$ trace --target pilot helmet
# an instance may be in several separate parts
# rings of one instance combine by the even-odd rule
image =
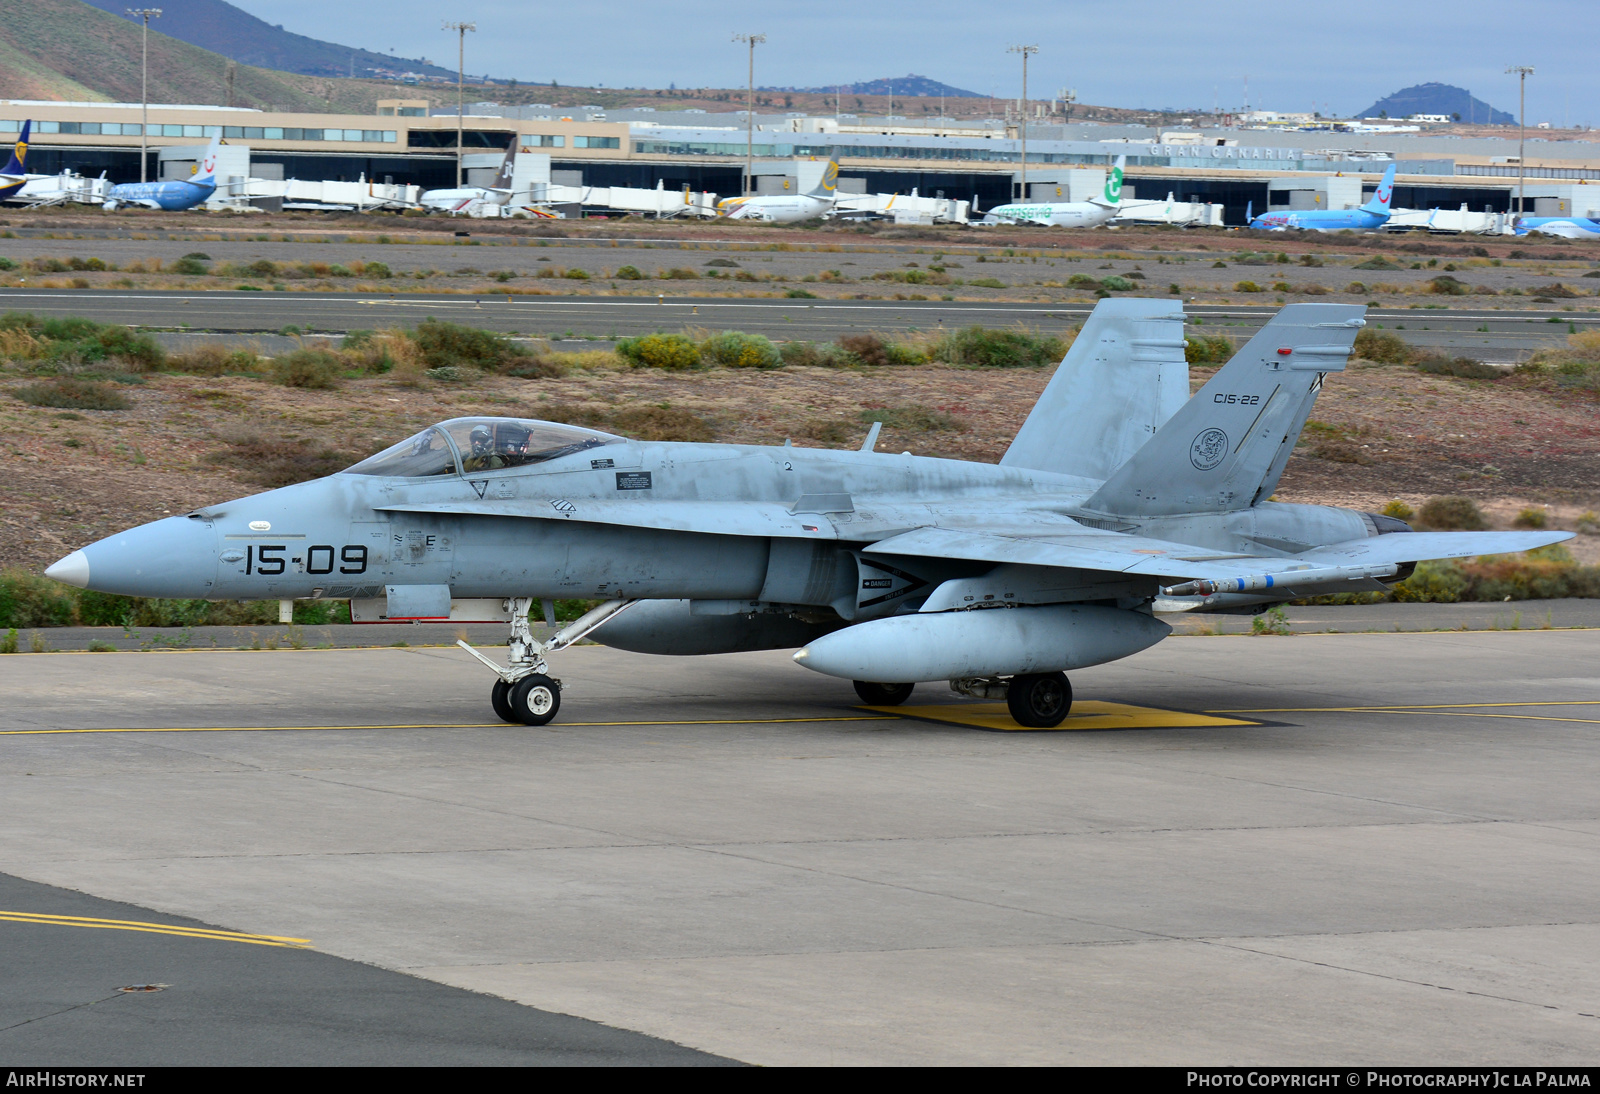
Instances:
[[[469,436],[469,441],[472,454],[478,456],[491,454],[493,447],[493,435],[487,426],[479,425],[472,429]]]
[[[520,454],[524,452],[528,443],[529,433],[528,429],[513,427],[501,427],[498,431],[498,448],[501,453],[510,454]]]

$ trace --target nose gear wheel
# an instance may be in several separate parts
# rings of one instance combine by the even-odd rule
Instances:
[[[513,724],[544,725],[554,719],[560,708],[561,682],[547,675],[546,654],[564,649],[593,631],[637,601],[617,600],[605,602],[558,631],[542,644],[534,637],[528,618],[530,608],[536,602],[533,598],[516,597],[505,600],[505,610],[511,615],[507,665],[503,668],[461,639],[456,644],[492,670],[498,678],[491,691],[491,705],[499,719]]]

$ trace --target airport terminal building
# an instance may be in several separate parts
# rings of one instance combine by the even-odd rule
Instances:
[[[1138,198],[1216,203],[1224,208],[1227,223],[1242,223],[1246,211],[1341,207],[1361,202],[1350,180],[1359,176],[1370,193],[1389,161],[1397,164],[1396,206],[1503,212],[1514,207],[1520,166],[1514,134],[1505,139],[1466,139],[1422,133],[1337,133],[1329,131],[1159,130],[1138,126],[1029,124],[1026,135],[1028,193],[1021,193],[1022,135],[1014,124],[758,114],[752,143],[757,193],[783,193],[793,184],[793,161],[809,157],[837,158],[845,193],[906,193],[973,201],[982,209],[1014,200],[1078,200],[1092,170],[1126,154],[1128,182]],[[470,103],[467,116],[428,114],[425,100],[381,100],[376,115],[286,113],[201,105],[151,105],[143,136],[140,104],[0,101],[0,141],[33,120],[28,170],[48,175],[70,170],[115,182],[138,181],[140,140],[146,141],[148,177],[162,178],[162,148],[192,147],[215,135],[248,149],[249,178],[390,182],[431,188],[455,185],[458,127],[471,185],[489,182],[488,158],[517,138],[522,148],[551,156],[551,182],[570,186],[664,188],[738,194],[747,150],[744,114],[518,107]],[[1523,175],[1530,215],[1600,215],[1600,142],[1531,140]]]

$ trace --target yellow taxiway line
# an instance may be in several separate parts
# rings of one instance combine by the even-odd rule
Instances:
[[[236,942],[285,948],[309,948],[311,943],[309,939],[262,935],[168,924],[0,910],[0,921],[104,929],[124,930],[220,941]]]

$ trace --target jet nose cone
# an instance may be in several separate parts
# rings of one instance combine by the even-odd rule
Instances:
[[[64,568],[76,558],[82,559],[80,568],[72,571],[83,579],[72,582],[98,591],[133,596],[205,599],[213,595],[217,566],[217,534],[210,524],[185,517],[170,517],[106,538],[55,564]]]
[[[45,569],[45,576],[67,584],[86,589],[89,585],[90,568],[88,559],[84,552],[80,550],[71,553]]]

